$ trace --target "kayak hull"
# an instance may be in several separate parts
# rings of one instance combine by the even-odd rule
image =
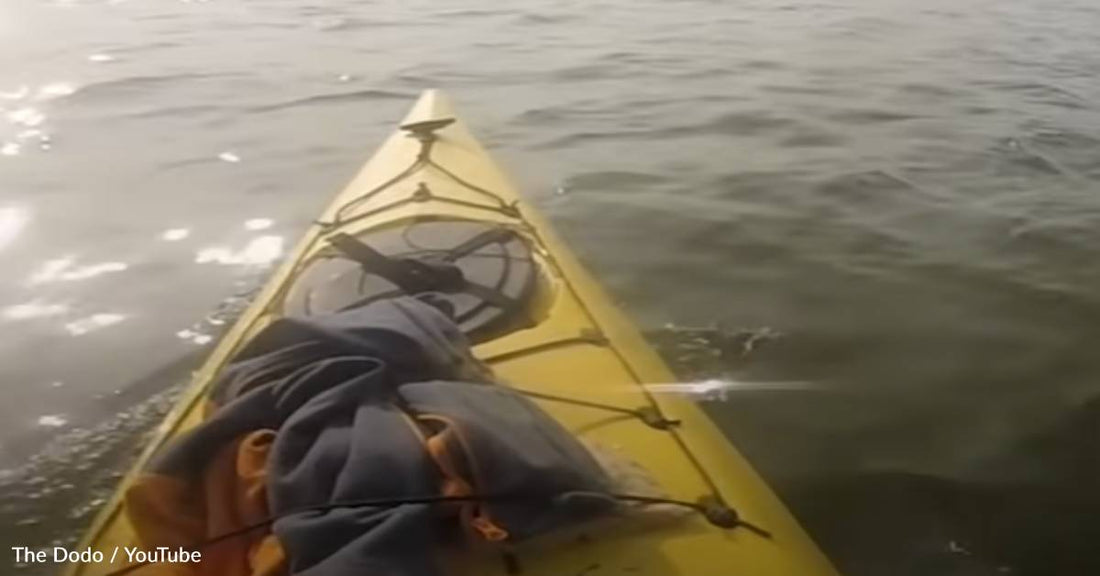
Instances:
[[[474,353],[492,368],[501,382],[531,391],[630,409],[646,408],[680,424],[667,430],[649,427],[634,418],[582,406],[546,401],[539,404],[579,438],[620,452],[645,469],[670,497],[690,501],[714,496],[738,512],[741,518],[771,533],[769,538],[745,529],[721,529],[697,515],[645,529],[618,525],[581,539],[549,546],[516,547],[510,557],[525,574],[723,575],[727,574],[821,576],[835,574],[833,567],[771,490],[698,407],[683,398],[650,395],[642,384],[674,382],[674,376],[538,213],[527,203],[460,120],[438,130],[430,154],[435,165],[421,166],[395,182],[394,177],[416,165],[422,143],[400,131],[392,135],[311,228],[248,309],[221,340],[137,463],[139,469],[159,446],[200,421],[204,394],[234,353],[258,331],[281,315],[281,304],[295,277],[327,248],[326,238],[338,232],[352,235],[427,219],[473,220],[508,227],[531,243],[542,265],[546,288],[540,295],[534,325],[475,346]],[[101,550],[137,545],[120,499],[133,474],[123,479],[118,492],[105,506],[81,545]],[[406,117],[402,125],[457,118],[449,100],[441,91],[426,91]],[[452,573],[505,574],[517,568],[503,565],[499,554],[461,554],[447,557]],[[67,574],[100,575],[119,569],[119,565],[70,565]]]

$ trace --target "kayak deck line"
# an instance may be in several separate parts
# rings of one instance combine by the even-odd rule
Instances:
[[[694,504],[739,519],[743,511],[759,540],[713,529],[718,523],[693,521],[641,535],[609,534],[583,547],[548,551],[536,566],[524,565],[535,576],[554,574],[600,563],[645,575],[725,574],[733,570],[765,576],[836,576],[832,566],[783,505],[702,410],[686,399],[660,397],[645,387],[645,383],[673,381],[667,367],[594,282],[536,210],[530,209],[453,112],[441,91],[425,92],[401,125],[331,205],[325,210],[216,348],[138,458],[136,471],[166,442],[198,421],[203,401],[219,373],[257,332],[284,314],[297,283],[315,265],[333,256],[332,239],[342,235],[358,239],[379,231],[408,230],[422,222],[475,222],[504,229],[517,236],[528,250],[544,287],[530,329],[519,328],[474,345],[474,354],[499,375],[500,384],[561,407],[546,406],[549,413],[574,433],[620,449],[650,473],[667,494],[701,494]],[[82,542],[91,546],[134,541],[121,505],[121,495],[133,477],[133,471],[120,481],[120,488],[101,511]],[[106,574],[93,566],[71,566],[67,574]],[[633,399],[619,399],[612,391],[629,382]],[[621,417],[590,417],[595,408],[620,413]],[[473,573],[498,574],[500,567],[483,567]],[[461,166],[467,177],[458,175],[447,166]],[[481,565],[473,559],[463,569]]]
[[[255,522],[235,530],[214,536],[192,546],[186,550],[179,548],[179,553],[190,553],[201,552],[212,546],[268,527],[283,518],[308,513],[321,513],[339,509],[390,507],[406,505],[430,504],[477,503],[482,502],[531,499],[532,494],[474,494],[459,496],[438,495],[385,499],[351,500],[299,508]],[[726,529],[742,528],[762,538],[771,539],[773,535],[766,530],[741,519],[735,510],[705,498],[697,502],[632,494],[571,492],[560,494],[560,498],[582,498],[586,497],[609,498],[620,501],[651,505],[669,505],[683,508],[698,514],[715,527]],[[124,576],[151,564],[164,562],[158,559],[139,561],[110,572],[103,576]]]
[[[591,345],[601,347],[607,347],[610,341],[601,334],[590,331],[581,333],[576,336],[568,337],[529,345],[525,347],[498,353],[481,359],[484,363],[492,365],[505,362],[531,354],[535,354],[557,348],[575,345]]]
[[[420,143],[421,147],[413,163],[396,175],[369,191],[338,208],[333,221],[329,223],[322,223],[322,227],[339,227],[396,206],[384,206],[351,219],[342,219],[344,211],[368,201],[423,168],[431,167],[446,175],[453,181],[470,190],[496,201],[498,205],[493,207],[434,195],[424,182],[419,182],[415,191],[407,200],[411,202],[422,202],[432,200],[456,202],[463,206],[481,208],[500,212],[506,215],[522,220],[515,203],[509,204],[497,194],[467,181],[432,159],[431,151],[437,139],[435,131],[450,125],[457,121],[453,118],[439,119],[407,124],[399,127]]]
[[[350,223],[338,217],[347,209],[366,201],[415,173],[419,167],[433,167],[463,186],[498,201],[501,208],[482,207],[503,212],[517,219],[529,230],[536,230],[522,215],[518,207],[518,200],[510,205],[496,194],[464,180],[431,158],[431,150],[437,139],[435,131],[455,123],[453,117],[402,125],[401,129],[406,131],[419,142],[421,147],[414,163],[394,177],[362,196],[335,210],[337,217],[327,232],[330,237],[337,233],[333,230]],[[612,348],[626,370],[631,372],[649,404],[648,409],[652,416],[639,418],[648,425],[667,432],[675,438],[678,445],[694,466],[701,478],[711,489],[711,495],[705,496],[728,508],[717,485],[707,472],[672,428],[680,425],[680,421],[667,419],[661,412],[660,405],[643,385],[644,381],[634,373],[628,361]],[[575,338],[534,344],[519,354],[533,354],[568,343],[589,343],[608,342],[602,334],[588,335],[583,334]],[[427,186],[422,182],[417,187],[418,192],[423,190],[429,194]],[[592,322],[598,326],[596,319],[585,310]],[[505,359],[516,357],[516,352],[511,352]],[[426,201],[433,198],[417,200],[414,193],[413,201]],[[628,413],[638,415],[637,411],[626,409]],[[510,207],[508,212],[502,211],[503,207]],[[578,298],[583,309],[583,300]],[[500,362],[501,354],[495,359]],[[548,259],[553,262],[552,254]],[[535,237],[536,242],[542,243]]]
[[[353,222],[367,216],[360,215],[350,219],[341,219],[340,215],[346,210],[363,203],[417,173],[420,168],[433,167],[464,187],[499,201],[499,207],[480,205],[479,208],[500,212],[515,219],[527,230],[532,232],[536,229],[523,216],[518,207],[518,200],[510,205],[496,194],[461,178],[431,158],[431,150],[438,137],[434,132],[455,123],[455,118],[447,118],[402,125],[400,128],[421,144],[416,159],[410,166],[363,195],[336,209],[336,218],[333,222],[321,225],[324,230],[323,237],[331,241],[347,236],[341,229]],[[634,373],[629,363],[615,349],[611,348],[627,371],[631,373],[649,404],[644,412],[623,408],[622,412],[637,416],[646,425],[667,432],[674,437],[678,445],[693,465],[703,481],[711,488],[711,494],[702,498],[710,498],[728,508],[717,485],[686,444],[678,437],[674,428],[680,425],[681,421],[665,418],[657,401],[643,385],[644,381]],[[589,333],[570,338],[538,343],[519,350],[504,353],[484,359],[488,363],[505,361],[527,354],[534,354],[565,345],[578,344],[606,345],[608,339],[601,334]],[[426,202],[432,200],[446,201],[444,197],[433,197],[425,184],[421,182],[417,184],[417,193],[424,191],[424,195],[417,197],[416,193],[408,199],[412,202]],[[376,215],[398,206],[386,205],[367,212],[365,215]],[[311,258],[304,258],[296,264],[297,273],[310,263]],[[586,309],[590,322],[600,325]],[[272,304],[279,303],[283,297],[271,299]],[[314,239],[313,245],[322,240],[322,235]],[[593,403],[577,402],[579,404],[594,407]],[[548,254],[547,259],[553,264],[553,256]],[[541,246],[541,242],[536,236],[535,241]],[[559,401],[570,401],[558,397]],[[286,289],[292,288],[288,282]],[[550,399],[546,394],[542,399]],[[583,300],[578,299],[584,308]]]
[[[671,420],[667,419],[652,407],[648,406],[634,409],[583,400],[579,399],[546,394],[510,386],[511,390],[519,394],[530,397],[554,402],[558,402],[621,414],[636,418],[648,426],[658,430],[667,430],[682,424],[681,420]]]

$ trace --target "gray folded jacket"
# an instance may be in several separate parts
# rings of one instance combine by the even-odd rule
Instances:
[[[614,507],[611,498],[566,498],[571,493],[606,494],[609,482],[599,465],[577,439],[528,399],[481,376],[489,373],[472,359],[463,335],[441,311],[414,298],[395,298],[331,316],[277,320],[240,352],[212,393],[220,408],[207,421],[167,446],[151,466],[155,472],[197,479],[212,455],[224,444],[261,427],[278,431],[268,461],[268,494],[274,532],[286,550],[290,574],[338,576],[377,574],[432,576],[441,573],[435,553],[441,545],[457,543],[463,529],[489,541],[518,541],[598,516]],[[398,503],[401,499],[441,496],[485,496],[489,499],[462,504]],[[388,504],[369,506],[340,504],[385,499]]]

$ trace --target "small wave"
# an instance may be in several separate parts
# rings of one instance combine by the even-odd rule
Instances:
[[[839,146],[845,143],[846,139],[842,136],[834,133],[813,129],[805,128],[807,129],[801,129],[796,133],[781,140],[779,144],[784,147],[791,148],[806,148]]]
[[[845,124],[859,125],[880,124],[898,122],[912,120],[921,118],[921,116],[912,114],[887,110],[865,109],[850,109],[829,113],[826,118]]]
[[[74,428],[56,436],[38,450],[21,458],[20,464],[0,471],[0,519],[8,526],[23,526],[18,541],[10,544],[36,548],[48,546],[68,546],[75,542],[92,517],[111,495],[126,468],[131,465],[137,453],[135,449],[168,411],[182,388],[177,386],[158,393],[92,426]]]
[[[1037,151],[1020,139],[1010,137],[1000,141],[992,148],[991,152],[995,159],[1000,162],[1005,169],[1010,172],[1018,172],[1022,170],[1031,173],[1064,176],[1068,176],[1073,173],[1051,158]]]
[[[597,132],[581,132],[560,137],[540,144],[536,148],[550,149],[563,148],[594,141],[609,140],[663,140],[699,136],[717,135],[732,136],[751,136],[792,127],[798,124],[795,120],[776,116],[767,111],[753,111],[722,114],[708,121],[687,125],[631,130],[612,130]]]
[[[777,116],[767,111],[756,110],[750,111],[730,113],[719,116],[707,122],[702,123],[689,131],[719,134],[754,135],[792,126],[797,122],[791,119]]]
[[[602,55],[599,59],[604,62],[615,64],[645,64],[651,62],[653,58],[652,56],[636,52],[615,51]]]
[[[985,82],[993,89],[1000,91],[1019,94],[1033,102],[1041,104],[1045,104],[1067,109],[1084,109],[1089,107],[1089,100],[1067,89],[1051,84],[1032,82]]]
[[[588,120],[604,117],[617,117],[620,112],[608,107],[606,102],[581,101],[568,104],[527,109],[515,116],[515,121],[522,123],[529,123],[537,125],[553,125],[572,118]],[[632,101],[623,105],[632,113],[665,103],[667,101]]]
[[[352,92],[322,94],[289,100],[271,104],[248,107],[248,112],[263,113],[307,106],[358,102],[362,101],[395,100],[408,101],[415,96],[407,93],[373,89],[366,89]]]
[[[655,131],[642,130],[640,131],[605,131],[595,132],[587,131],[570,134],[549,140],[533,146],[537,149],[562,149],[588,143],[609,140],[629,140],[646,139],[654,136]]]
[[[163,117],[177,118],[192,117],[222,113],[228,113],[232,111],[230,107],[214,105],[184,105],[182,106],[168,106],[155,108],[120,114],[114,117],[125,119],[151,119]]]
[[[895,174],[880,169],[848,173],[827,179],[816,186],[817,194],[846,206],[858,206],[873,213],[877,207],[885,207],[890,204],[912,203],[914,199],[913,192],[922,193],[917,185]]]
[[[547,108],[539,108],[526,110],[522,112],[515,117],[515,121],[521,123],[530,123],[542,125],[554,124],[562,120],[570,115],[570,110],[562,107],[551,107]]]
[[[356,30],[375,27],[377,24],[360,19],[347,17],[328,17],[317,19],[311,22],[312,27],[323,32],[334,32]]]
[[[784,70],[788,65],[774,60],[759,59],[751,59],[741,64],[741,67],[751,70],[764,71]]]
[[[1086,149],[1093,153],[1100,149],[1100,139],[1077,131],[1058,129],[1041,129],[1036,131],[1030,139],[1035,143],[1047,146],[1075,150]]]
[[[226,78],[233,75],[210,73],[181,73],[177,74],[134,76],[91,83],[84,86],[70,97],[73,101],[104,100],[111,100],[124,96],[130,96],[136,93],[174,88],[179,83]]]
[[[958,91],[951,87],[932,84],[920,83],[906,83],[898,86],[896,90],[900,93],[911,96],[934,97],[952,97],[957,95]]]
[[[754,171],[745,169],[718,175],[707,182],[705,186],[713,189],[731,192],[739,197],[774,198],[776,194],[785,191],[795,191],[804,188],[805,184],[799,178],[799,174],[793,170],[771,171]]]
[[[727,377],[741,371],[752,357],[762,348],[769,347],[782,338],[783,334],[768,327],[745,330],[735,330],[719,325],[699,327],[669,324],[660,329],[646,331],[644,336],[667,362],[678,377],[693,379]]]
[[[443,19],[448,18],[474,18],[506,15],[508,12],[504,10],[488,9],[463,9],[441,12],[431,15],[435,18]]]
[[[1076,130],[1064,129],[1041,129],[1036,131],[1027,138],[1030,148],[1040,151],[1048,162],[1060,168],[1064,173],[1071,172],[1076,176],[1082,176],[1092,179],[1100,178],[1100,139]]]
[[[854,94],[853,88],[846,86],[830,86],[820,82],[808,82],[805,84],[765,84],[760,88],[767,92],[779,94],[786,94],[798,96],[811,96],[816,98],[827,97],[846,97]]]
[[[215,157],[193,157],[183,159],[165,162],[159,165],[159,170],[171,170],[185,168],[193,166],[215,162],[218,159]]]
[[[600,171],[577,174],[569,177],[564,181],[564,188],[569,191],[576,190],[599,190],[633,188],[652,186],[668,182],[669,178],[656,174],[627,171]]]
[[[528,13],[520,14],[513,18],[513,23],[520,25],[534,25],[557,24],[579,20],[579,15],[575,14],[568,14]]]
[[[601,63],[596,63],[559,69],[550,72],[550,76],[555,80],[577,81],[586,80],[606,80],[621,77],[623,71],[621,67],[609,64]]]

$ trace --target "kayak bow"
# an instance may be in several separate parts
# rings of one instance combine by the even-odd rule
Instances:
[[[457,573],[496,574],[519,568],[527,575],[581,574],[811,576],[834,575],[834,569],[780,501],[699,408],[686,399],[651,395],[643,385],[675,381],[667,368],[533,208],[523,200],[458,118],[443,92],[426,91],[401,125],[324,213],[209,357],[136,465],[140,469],[163,443],[200,422],[205,393],[236,351],[266,325],[284,315],[329,313],[392,294],[393,290],[438,289],[455,294],[448,304],[475,345],[474,354],[491,368],[501,382],[531,392],[543,408],[579,438],[615,448],[645,469],[669,496],[683,501],[716,503],[761,531],[722,529],[698,514],[642,530],[608,530],[592,538],[529,550],[512,549],[515,565],[501,566],[500,558],[458,554],[451,565]],[[135,475],[129,474],[96,519],[80,547],[101,550],[136,545],[135,535],[122,506],[122,495]],[[117,565],[70,565],[67,574],[103,575],[121,567]],[[381,279],[364,280],[363,267],[374,270]],[[553,397],[579,400],[564,404]]]

